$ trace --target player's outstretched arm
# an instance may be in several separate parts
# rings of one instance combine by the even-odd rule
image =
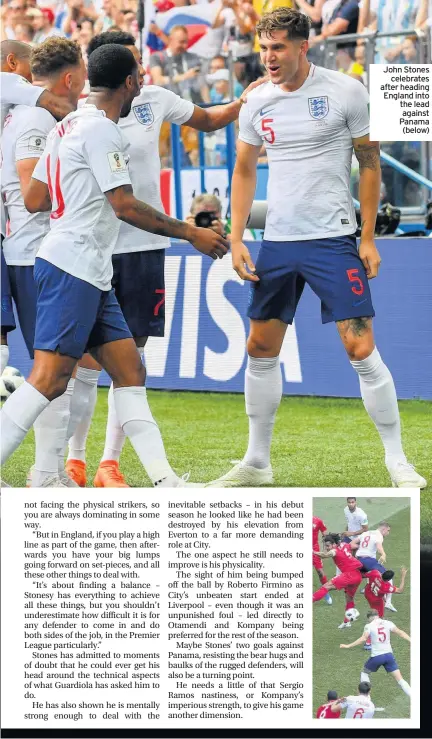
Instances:
[[[396,587],[395,592],[399,594],[403,592],[404,590],[405,581],[407,572],[408,572],[407,568],[403,567],[401,567],[401,581],[399,587]]]
[[[409,642],[411,641],[410,636],[405,632],[397,627],[394,627],[392,630],[393,633],[395,633],[402,638],[408,641]]]
[[[359,163],[360,174],[359,193],[361,216],[361,233],[359,255],[365,267],[368,278],[371,279],[377,276],[381,260],[380,256],[374,241],[374,236],[377,213],[380,201],[381,179],[380,154],[380,147],[378,142],[371,142],[368,134],[359,138],[353,139],[354,150]]]
[[[237,120],[242,105],[246,103],[248,94],[255,88],[268,81],[268,77],[263,77],[251,83],[243,92],[238,100],[223,105],[219,105],[205,109],[198,106],[194,106],[194,111],[191,117],[187,122],[186,125],[200,131],[206,132],[210,132],[218,130]]]
[[[367,634],[364,632],[362,636],[360,637],[355,641],[350,644],[340,644],[340,648],[348,649],[359,645],[365,642],[367,638]]]
[[[214,259],[221,258],[226,254],[229,244],[225,238],[211,229],[200,228],[179,220],[170,217],[136,198],[130,185],[123,185],[105,192],[105,193],[117,217],[121,220],[143,230],[160,235],[187,240],[200,252]]]

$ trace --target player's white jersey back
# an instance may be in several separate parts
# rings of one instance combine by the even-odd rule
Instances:
[[[371,636],[371,655],[372,657],[393,652],[390,637],[392,631],[396,628],[394,623],[388,620],[378,618],[366,625],[365,630],[366,634]]]
[[[125,139],[128,143],[129,173],[135,196],[163,213],[164,209],[161,198],[159,143],[161,128],[164,121],[181,125],[189,120],[194,110],[194,104],[161,87],[152,85],[144,87],[140,95],[133,100],[131,111],[127,117],[120,119],[119,124]],[[169,247],[170,238],[146,232],[122,221],[116,246],[114,250],[114,254],[153,250]]]
[[[57,126],[49,137],[44,155],[37,164],[33,176],[47,184],[51,195],[52,209],[49,232],[42,243],[38,255],[66,272],[87,282],[104,291],[110,290],[112,275],[112,254],[118,235],[120,223],[104,193],[117,187],[131,184],[124,154],[126,144],[118,126],[106,116],[104,112],[91,105],[86,105],[68,116]]]
[[[265,145],[269,166],[269,175],[267,192],[268,208],[264,238],[276,241],[289,241],[331,238],[356,233],[355,211],[349,187],[353,148],[352,139],[366,135],[369,131],[368,92],[361,83],[345,75],[312,64],[307,78],[299,89],[289,92],[270,82],[263,84],[249,93],[247,103],[241,108],[239,140],[257,147]]]
[[[382,544],[383,540],[383,536],[379,530],[365,532],[359,536],[359,547],[357,551],[357,557],[367,557],[376,558],[377,550],[377,545]]]
[[[30,214],[25,207],[17,167],[17,162],[29,159],[38,159],[43,153],[48,135],[55,125],[55,120],[49,112],[43,109],[19,105],[12,109],[6,118],[2,138],[2,180],[1,189],[9,220],[7,226],[3,247],[6,263],[10,265],[29,266],[34,264],[35,257],[43,238],[49,230],[49,213]]]
[[[374,717],[375,707],[369,696],[363,695],[357,695],[355,696],[348,696],[341,705],[342,708],[346,708],[346,712],[345,719],[370,719]]]
[[[368,524],[368,519],[366,514],[361,508],[357,507],[355,509],[352,513],[347,505],[344,509],[344,513],[346,521],[348,531],[359,531],[363,526]]]

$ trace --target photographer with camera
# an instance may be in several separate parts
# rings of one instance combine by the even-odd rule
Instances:
[[[186,219],[187,223],[203,228],[210,228],[221,235],[225,235],[225,224],[222,218],[222,203],[216,195],[205,193],[194,196],[190,208],[190,212]]]

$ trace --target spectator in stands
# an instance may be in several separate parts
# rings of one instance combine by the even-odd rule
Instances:
[[[209,90],[203,78],[199,56],[187,51],[188,39],[187,29],[183,26],[179,25],[172,28],[169,35],[167,48],[161,52],[154,53],[150,58],[150,70],[154,84],[167,88],[178,94],[184,99],[190,100],[196,104],[209,101]]]
[[[99,16],[95,24],[95,36],[110,29],[111,26],[116,25],[116,21],[114,19],[114,15],[116,15],[116,8],[114,0],[103,0],[102,5],[102,11]]]
[[[375,30],[379,33],[389,33],[401,31],[407,31],[416,27],[416,20],[421,0],[362,0],[362,4],[358,28],[358,32],[362,33],[366,30]],[[407,61],[404,57],[404,37],[391,37],[377,40],[376,47],[375,63],[401,63]],[[405,46],[405,50],[411,55],[412,50]]]
[[[207,82],[210,86],[210,101],[213,103],[220,103],[222,99],[221,95],[216,90],[212,80],[212,75],[221,70],[227,69],[226,62],[226,58],[221,55],[217,55],[212,60],[210,64],[209,74],[206,79]],[[242,93],[244,88],[233,75],[233,91],[235,99],[239,98]]]
[[[310,38],[320,34],[322,23],[322,10],[326,0],[295,0],[297,8],[307,15],[308,15],[311,20],[311,31]]]
[[[326,0],[322,9],[322,15],[323,23],[320,34],[310,39],[310,45],[314,46],[329,37],[356,33],[358,24],[359,12],[359,0],[339,0],[335,4],[333,0]],[[337,46],[340,48],[347,45],[341,44]],[[354,48],[355,44],[348,44]]]
[[[33,29],[31,25],[27,23],[24,23],[15,25],[15,40],[30,44],[32,43],[33,39]]]
[[[94,35],[94,24],[92,20],[88,19],[84,19],[77,27],[72,36],[72,40],[74,40],[79,44],[84,61],[87,63],[87,48],[90,42]]]
[[[3,4],[1,13],[2,17],[2,40],[9,39],[15,39],[15,27],[25,22],[25,15],[27,7],[25,0],[12,0],[9,6]]]
[[[425,32],[432,24],[432,0],[420,0],[418,12],[415,23],[415,27]]]
[[[253,49],[255,30],[259,17],[254,8],[251,0],[222,0],[222,5],[213,23],[213,28],[224,28],[224,41],[223,48],[225,54],[230,54],[234,62],[235,77],[246,87],[255,77],[255,57]]]
[[[54,13],[50,7],[40,7],[27,10],[26,17],[29,20],[34,31],[33,44],[36,45],[41,43],[51,36],[62,36],[65,34],[54,26],[54,22],[55,18]]]
[[[356,60],[355,55],[355,48],[349,47],[338,48],[336,55],[336,61],[338,70],[364,83],[364,79],[363,76],[365,71],[363,65]]]
[[[66,5],[66,11],[63,7],[59,12],[59,19],[61,28],[66,36],[71,36],[83,22],[86,18],[95,22],[99,15],[91,0],[67,0]]]
[[[203,213],[207,213],[214,217],[213,218],[210,227],[219,234],[224,234],[226,226],[222,217],[222,203],[216,195],[208,193],[204,193],[195,196],[192,201],[190,208],[190,212],[186,218],[186,221],[192,225],[196,225],[196,215]]]

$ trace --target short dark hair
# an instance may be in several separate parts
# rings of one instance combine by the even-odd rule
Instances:
[[[37,78],[41,78],[50,77],[60,72],[67,67],[72,66],[76,66],[80,64],[82,57],[81,51],[77,43],[68,39],[62,37],[52,36],[32,49],[30,60],[30,64],[32,75]]]
[[[337,691],[333,690],[329,690],[327,694],[327,701],[336,700],[338,696]]]
[[[89,43],[87,49],[88,57],[98,48],[107,44],[118,44],[124,46],[135,46],[135,39],[131,34],[121,31],[104,32],[93,37]]]
[[[136,70],[137,66],[136,60],[130,50],[119,44],[110,44],[108,43],[99,47],[89,56],[88,65],[88,76],[90,88],[106,88],[111,90],[115,90],[125,83],[126,78]]]
[[[379,523],[378,528],[383,527],[389,528],[390,529],[391,527],[389,523],[385,521],[383,521]]]
[[[374,618],[379,615],[378,610],[374,609],[370,609],[367,613],[367,619]]]
[[[348,501],[349,500],[355,500],[356,502],[357,498],[354,496],[349,496],[345,499]]]
[[[325,543],[329,543],[337,545],[340,543],[341,539],[338,533],[330,533],[324,537],[324,541]]]
[[[369,694],[370,690],[371,690],[371,686],[370,682],[366,681],[361,681],[358,687],[358,689],[360,694],[365,694],[365,695]]]
[[[395,574],[394,571],[390,570],[386,570],[381,576],[382,580],[387,582],[393,579]]]
[[[259,38],[264,33],[272,36],[275,31],[286,30],[288,40],[308,40],[310,34],[311,24],[309,17],[300,11],[285,7],[279,7],[270,12],[263,14],[256,27],[256,31]]]
[[[24,42],[17,41],[13,39],[6,39],[1,42],[0,48],[1,50],[1,62],[3,65],[6,61],[8,56],[12,54],[19,60],[29,59],[32,51],[32,47],[28,44]]]

